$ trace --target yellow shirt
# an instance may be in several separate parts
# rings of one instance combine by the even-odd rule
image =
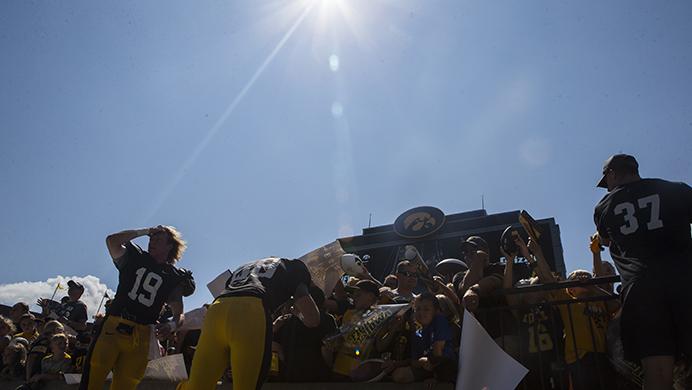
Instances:
[[[337,352],[333,367],[334,372],[345,376],[349,376],[351,371],[356,368],[357,368],[361,361],[360,358],[360,346],[352,345],[350,343],[344,342]],[[345,312],[343,316],[342,325],[348,325],[353,321],[359,319],[363,311],[358,311],[351,309]]]
[[[593,352],[606,352],[606,332],[610,315],[604,302],[582,302],[568,305],[566,304],[558,305],[563,323],[564,333],[565,360],[567,364],[573,363],[578,359],[582,359],[586,353]],[[565,290],[557,290],[550,294],[551,300],[558,301],[576,299]]]
[[[39,337],[39,333],[36,330],[32,333],[23,332],[15,334],[14,337],[20,337],[24,338],[30,343],[31,343]]]

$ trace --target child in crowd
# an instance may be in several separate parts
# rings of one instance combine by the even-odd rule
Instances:
[[[50,340],[50,346],[51,354],[44,357],[41,361],[40,372],[33,374],[25,385],[19,388],[23,390],[34,390],[43,386],[47,381],[62,380],[63,374],[72,372],[71,356],[66,352],[68,344],[68,337],[64,334],[54,334]]]
[[[49,354],[50,346],[52,337],[56,334],[64,333],[64,327],[59,321],[51,320],[44,326],[40,336],[29,347],[26,365],[26,380],[28,380],[36,373],[40,371],[42,359]]]
[[[13,322],[10,319],[0,315],[0,337],[3,337],[8,335],[11,336],[15,334],[16,333],[16,329]]]
[[[360,280],[355,285],[350,287],[354,292],[354,308],[346,311],[343,316],[342,323],[342,328],[350,326],[359,320],[362,314],[378,303],[379,295],[379,286],[371,280]],[[336,352],[336,356],[332,368],[337,378],[342,379],[348,378],[352,370],[356,368],[367,355],[366,346],[354,344],[347,337]],[[328,357],[330,351],[324,351],[325,357]]]
[[[547,295],[539,291],[506,295],[507,304],[516,308],[511,311],[518,321],[518,327],[517,358],[529,371],[520,384],[520,388],[560,389],[565,387],[566,378],[561,360],[564,354],[562,344],[562,336],[563,328],[560,314],[554,306],[547,302]],[[514,268],[518,254],[528,261],[531,267],[536,267],[536,260],[531,254],[524,240],[517,234],[512,234],[516,252],[509,254],[501,247],[501,252],[506,260],[505,272],[503,280],[503,288],[524,287],[540,284],[540,280],[537,276],[520,280],[514,283]],[[533,250],[540,251],[535,243],[531,243]]]
[[[11,341],[11,337],[8,335],[4,335],[6,336],[0,336],[0,369],[1,371],[3,367],[4,369],[4,363],[3,363],[1,358],[4,351],[9,345]]]
[[[1,357],[5,349],[9,344],[12,338],[11,336],[16,333],[16,331],[13,322],[8,318],[4,317],[0,315],[0,357]],[[2,364],[2,359],[0,359],[0,370],[5,367],[3,363]]]
[[[458,356],[461,336],[461,320],[459,312],[456,305],[446,295],[438,294],[436,296],[440,304],[441,313],[445,316],[451,328],[452,334],[452,345],[455,355]]]
[[[616,385],[612,382],[613,376],[608,363],[608,357],[606,349],[606,333],[609,320],[618,308],[616,301],[580,302],[558,305],[564,326],[564,336],[565,360],[567,364],[573,389],[612,388]],[[605,291],[596,286],[566,288],[565,290],[559,290],[551,292],[551,300],[555,301],[574,300],[607,295]],[[592,278],[591,272],[583,270],[577,270],[570,273],[567,277],[567,281],[588,280]],[[603,383],[599,383],[602,379]]]
[[[412,339],[411,360],[407,366],[396,368],[392,374],[392,379],[398,383],[407,383],[432,378],[444,382],[451,382],[456,381],[457,359],[452,342],[452,329],[447,318],[442,312],[439,300],[435,295],[426,292],[417,297],[414,304],[414,313],[415,319],[420,328],[416,330]]]
[[[591,297],[611,295],[598,286],[587,285],[552,291],[549,295],[549,300],[556,302],[568,302],[558,305],[564,328],[564,355],[570,378],[571,388],[576,389],[615,388],[614,375],[608,361],[608,356],[606,352],[606,332],[609,320],[619,308],[618,302],[614,300],[591,302],[582,302],[581,300]],[[536,271],[542,283],[553,283],[558,281],[551,272],[540,247],[536,243],[529,241],[528,248],[535,255],[536,263]],[[590,272],[583,270],[575,270],[568,275],[567,281],[589,280],[593,277]]]
[[[0,380],[6,381],[11,380],[20,380],[24,379],[25,373],[26,349],[22,343],[10,343],[3,352],[2,358],[4,367],[0,371]]]
[[[70,338],[68,344],[70,348],[68,353],[72,356],[72,365],[75,373],[82,373],[85,361],[88,351],[89,345],[91,341],[91,336],[86,333],[79,333],[75,339]]]
[[[22,316],[19,322],[20,326],[22,332],[15,334],[15,337],[20,337],[25,339],[31,343],[39,337],[39,334],[37,330],[36,321],[35,317],[32,314],[28,313]]]

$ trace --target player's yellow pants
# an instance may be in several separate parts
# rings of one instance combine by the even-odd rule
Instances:
[[[147,366],[149,350],[150,334],[150,327],[127,320],[117,316],[107,316],[99,330],[94,343],[91,348],[81,381],[80,390],[102,390],[108,373],[113,370],[113,377],[110,390],[134,390],[143,377]]]
[[[208,309],[194,357],[189,380],[180,384],[177,390],[210,390],[216,388],[216,384],[230,363],[234,390],[251,390],[260,389],[267,375],[271,359],[271,319],[265,309],[261,299],[254,297],[226,297],[217,299]]]

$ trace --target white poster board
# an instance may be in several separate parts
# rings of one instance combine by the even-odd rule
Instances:
[[[188,379],[187,372],[182,354],[175,354],[166,356],[150,361],[149,362],[146,369],[144,379],[150,379],[167,381],[172,382],[179,382]],[[82,374],[64,374],[65,381],[69,385],[79,384],[81,380]],[[108,381],[112,380],[112,371],[106,378]]]
[[[502,350],[500,346],[489,336],[485,330],[472,314],[464,310],[459,361],[459,367],[456,385],[456,390],[514,390],[529,370],[523,366]]]
[[[226,270],[220,274],[210,282],[206,285],[211,294],[214,299],[218,297],[225,289],[227,281],[231,278],[232,274],[231,270]]]
[[[324,291],[325,295],[329,296],[339,280],[343,273],[341,266],[341,256],[345,253],[338,240],[316,249],[298,258],[305,263],[311,274],[312,280],[318,287]]]

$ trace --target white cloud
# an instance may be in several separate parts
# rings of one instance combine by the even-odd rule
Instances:
[[[28,303],[31,307],[32,311],[40,312],[40,308],[36,304],[37,298],[50,298],[59,282],[66,289],[58,290],[55,296],[55,300],[59,301],[63,296],[67,295],[67,281],[72,280],[77,281],[83,285],[85,289],[81,299],[87,306],[89,318],[93,317],[106,290],[110,297],[114,297],[115,292],[102,283],[99,278],[91,275],[88,275],[83,277],[79,276],[66,277],[60,276],[43,281],[29,281],[7,284],[0,284],[0,303],[7,305],[12,305],[20,301]]]

